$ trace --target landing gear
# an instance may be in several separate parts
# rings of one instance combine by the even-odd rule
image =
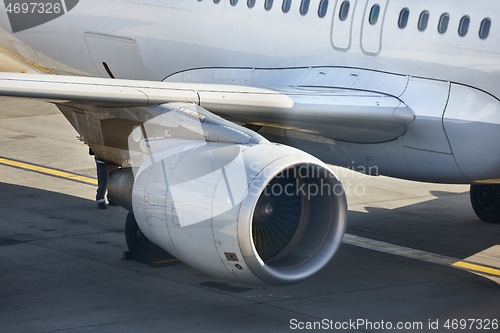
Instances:
[[[145,237],[145,235],[140,230],[133,214],[129,212],[126,219],[125,233],[127,246],[129,251],[124,253],[123,259],[133,259],[139,262],[154,266],[163,265],[161,266],[179,263],[179,260],[168,253]]]
[[[491,223],[500,223],[500,184],[474,184],[470,186],[470,198],[473,209],[477,216],[483,221]]]

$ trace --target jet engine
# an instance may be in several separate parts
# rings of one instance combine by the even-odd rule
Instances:
[[[334,255],[342,240],[347,220],[347,203],[342,185],[326,165],[311,155],[291,147],[270,143],[254,132],[224,120],[195,105],[168,105],[163,117],[149,126],[144,126],[131,135],[133,142],[137,143],[140,165],[128,176],[133,178],[131,202],[122,206],[131,207],[140,230],[151,241],[185,263],[212,276],[241,283],[283,285],[300,282],[321,270]],[[117,178],[122,183],[131,183],[123,180],[126,170]]]

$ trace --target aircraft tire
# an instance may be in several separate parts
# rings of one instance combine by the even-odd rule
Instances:
[[[470,198],[473,209],[475,213],[482,221],[490,223],[500,223],[500,184],[474,184],[470,186]]]
[[[145,237],[139,228],[134,216],[133,213],[129,212],[126,219],[125,231],[126,241],[128,248],[130,257],[135,260],[142,263],[150,264],[154,264],[154,262],[160,258],[167,256],[171,257],[172,256],[165,251]]]

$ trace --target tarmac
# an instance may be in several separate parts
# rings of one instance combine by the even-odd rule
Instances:
[[[301,331],[376,332],[490,332],[499,331],[500,310],[500,226],[479,221],[469,203],[468,186],[419,183],[388,178],[363,176],[346,169],[334,168],[341,179],[353,189],[349,196],[349,219],[346,238],[332,262],[319,274],[303,283],[284,287],[256,287],[230,284],[210,277],[184,264],[155,268],[133,261],[122,260],[122,253],[127,250],[123,229],[127,212],[122,208],[97,209],[95,201],[96,186],[84,181],[70,180],[55,172],[47,174],[47,170],[64,171],[95,179],[95,164],[85,145],[76,138],[78,134],[54,106],[43,101],[0,97],[0,332],[18,333],[61,332],[75,333],[84,332],[278,332]],[[3,56],[0,60],[0,71],[31,71]]]

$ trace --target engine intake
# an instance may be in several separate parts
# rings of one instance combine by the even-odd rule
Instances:
[[[345,230],[347,218],[347,205],[342,185],[329,169],[324,165],[310,161],[289,164],[286,158],[275,162],[284,169],[272,177],[265,177],[264,173],[254,179],[250,186],[257,184],[265,184],[255,195],[249,194],[243,202],[240,213],[238,234],[242,253],[249,268],[260,280],[270,284],[280,285],[295,283],[311,277],[325,266],[333,257],[341,242]]]

